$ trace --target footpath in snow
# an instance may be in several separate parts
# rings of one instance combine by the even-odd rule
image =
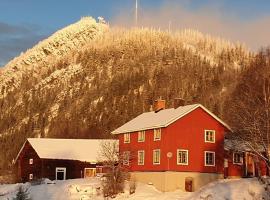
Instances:
[[[209,184],[200,189],[199,191],[191,193],[185,192],[179,190],[172,192],[168,192],[164,193],[156,190],[153,186],[139,183],[137,184],[137,188],[135,194],[129,195],[128,191],[117,196],[114,200],[190,200],[247,200],[262,199],[264,192],[264,187],[255,177],[250,179],[220,180]],[[0,200],[12,200],[16,195],[17,190],[20,185],[22,185],[26,188],[29,188],[29,194],[32,199],[33,200],[104,200],[101,191],[101,186],[99,178],[90,178],[88,179],[77,179],[62,181],[57,181],[53,182],[49,181],[45,181],[44,184],[36,185],[31,185],[28,183],[24,184],[18,184],[0,185]]]

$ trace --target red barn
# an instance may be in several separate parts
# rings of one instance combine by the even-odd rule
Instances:
[[[44,178],[48,178],[52,180],[61,180],[87,177],[94,176],[98,173],[102,173],[103,167],[101,161],[98,154],[101,149],[101,142],[118,142],[115,140],[104,140],[82,139],[59,139],[37,138],[29,138],[24,144],[19,152],[15,161],[15,164],[17,168],[18,176],[19,180],[23,182],[32,181]]]
[[[196,190],[200,187],[214,180],[224,177],[224,139],[225,133],[231,129],[220,119],[203,106],[199,104],[187,105],[183,105],[181,99],[176,99],[174,108],[165,109],[165,100],[157,100],[155,103],[155,111],[144,113],[135,118],[112,132],[112,134],[118,135],[120,152],[125,156],[126,160],[124,163],[129,169],[133,178],[140,182],[151,183],[158,189],[162,191],[171,191],[177,189],[181,189],[191,191]]]

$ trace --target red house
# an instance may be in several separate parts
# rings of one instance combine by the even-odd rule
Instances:
[[[140,182],[151,183],[158,189],[162,191],[171,191],[177,189],[192,191],[214,180],[224,177],[224,137],[226,132],[230,130],[229,126],[203,106],[199,104],[187,105],[183,105],[183,100],[176,98],[174,108],[165,109],[165,100],[156,100],[154,111],[145,113],[140,115],[112,132],[112,134],[118,135],[120,153],[124,154],[126,159],[124,163],[130,171],[133,178]]]

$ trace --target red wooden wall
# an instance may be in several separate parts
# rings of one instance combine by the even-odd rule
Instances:
[[[256,177],[257,176],[261,176],[268,175],[267,168],[267,167],[264,160],[258,157],[253,155],[248,152],[246,152],[244,157],[243,159],[243,163],[241,164],[234,164],[233,161],[233,151],[228,151],[228,149],[225,153],[225,157],[228,161],[228,167],[226,170],[226,171],[225,175],[231,177],[248,177],[253,176],[253,171],[254,171]],[[255,170],[252,170],[253,167],[249,164],[247,164],[251,162],[246,162],[246,159],[252,159],[250,160],[254,165],[254,169]]]

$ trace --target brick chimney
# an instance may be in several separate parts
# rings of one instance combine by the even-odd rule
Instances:
[[[155,100],[154,105],[154,110],[155,112],[159,112],[161,110],[165,109],[165,100],[159,99],[157,100]]]
[[[181,98],[175,98],[174,101],[174,109],[176,109],[181,106],[185,106],[185,100]]]

